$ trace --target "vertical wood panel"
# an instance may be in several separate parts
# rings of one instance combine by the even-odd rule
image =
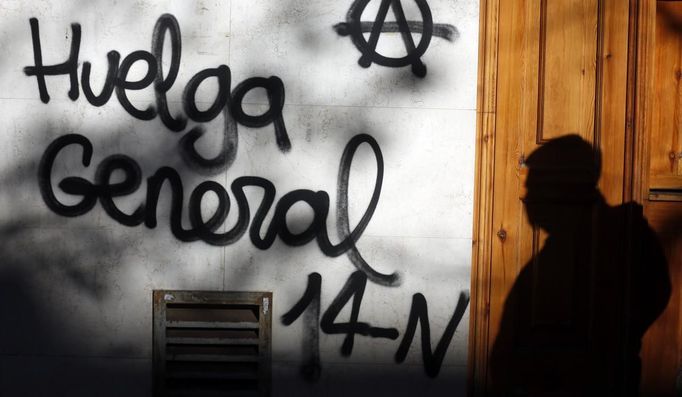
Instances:
[[[642,341],[641,357],[642,361],[642,375],[640,392],[644,395],[680,395],[679,371],[682,366],[682,295],[679,287],[682,283],[682,203],[648,201],[649,188],[675,187],[674,165],[668,153],[675,148],[673,137],[677,116],[673,107],[680,101],[674,93],[678,91],[679,82],[674,69],[679,68],[679,37],[682,33],[671,28],[682,23],[682,16],[677,11],[682,3],[651,0],[640,0],[638,4],[638,18],[637,41],[638,45],[635,113],[636,129],[634,178],[633,193],[645,206],[645,214],[651,226],[658,234],[665,250],[672,286],[672,296],[664,313],[647,331]]]
[[[650,176],[651,188],[669,189],[674,188],[682,188],[682,159],[678,156],[682,151],[680,139],[681,108],[682,84],[682,24],[682,2],[674,2],[658,1],[656,15],[656,29],[654,57],[654,83],[652,112],[650,162]]]
[[[540,5],[540,70],[539,74],[538,143],[569,133],[575,133],[592,142],[594,125],[597,81],[597,55],[598,49],[597,30],[599,15],[598,0],[567,0],[557,1],[541,0]]]
[[[511,1],[500,1],[500,13],[498,55],[497,109],[505,109],[496,113],[495,132],[496,136],[494,177],[493,182],[495,198],[492,203],[492,233],[487,237],[492,243],[490,291],[490,326],[489,343],[497,337],[502,317],[505,300],[524,262],[519,255],[519,246],[524,243],[533,244],[520,238],[522,210],[519,198],[522,187],[522,174],[523,141],[519,137],[526,136],[536,130],[537,101],[538,49],[539,3],[531,0]]]
[[[628,40],[630,3],[620,0],[568,0],[564,1],[488,0],[482,2],[482,67],[479,72],[479,113],[478,137],[475,229],[476,247],[473,262],[472,283],[477,309],[472,315],[470,355],[472,393],[485,392],[490,350],[499,333],[506,299],[521,270],[543,246],[542,231],[535,230],[528,222],[522,201],[526,171],[525,158],[548,139],[575,132],[602,149],[604,170],[599,187],[611,205],[622,203],[624,195],[624,165],[629,44]],[[564,306],[551,308],[553,304],[536,299],[526,312],[535,317],[528,324],[553,324],[572,328],[570,313],[576,304],[586,305],[584,293],[586,286],[582,284],[580,291],[567,300],[556,299]],[[577,263],[587,266],[590,259],[566,257],[557,259],[557,266],[564,270],[555,277],[561,285],[552,284],[565,291],[575,286]],[[537,273],[535,277],[535,291],[542,297],[549,287],[545,275]],[[584,347],[587,319],[583,317],[573,340]],[[585,370],[584,359],[577,354],[566,359],[565,365]],[[575,244],[582,244],[593,237],[589,233],[576,240]],[[587,371],[604,367],[603,363],[593,363]],[[563,269],[559,262],[571,262],[572,269]],[[612,320],[608,313],[593,314],[604,315],[604,321]],[[579,303],[574,296],[582,296]]]
[[[623,203],[625,199],[625,183],[626,177],[625,162],[626,154],[628,72],[630,9],[629,1],[621,0],[603,0],[601,8],[603,17],[601,30],[602,40],[602,49],[599,57],[601,81],[600,85],[598,106],[600,110],[594,143],[600,148],[602,156],[601,160],[602,169],[599,187],[604,197],[609,205],[618,205]]]
[[[490,267],[486,265],[490,263],[492,226],[492,201],[494,194],[493,177],[495,141],[495,113],[497,98],[497,71],[499,0],[480,0],[479,47],[477,107],[476,173],[475,177],[472,261],[470,318],[469,333],[467,394],[471,396],[485,394],[488,369],[488,328],[490,300]]]

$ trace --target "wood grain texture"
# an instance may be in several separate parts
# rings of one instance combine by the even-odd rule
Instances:
[[[647,332],[642,342],[642,376],[641,389],[642,395],[676,395],[680,393],[678,382],[679,371],[682,366],[682,297],[680,290],[682,278],[682,204],[678,201],[648,201],[650,189],[673,188],[681,186],[676,164],[678,160],[671,159],[669,154],[679,147],[679,79],[676,72],[680,66],[682,13],[682,3],[647,0],[640,3],[638,12],[637,105],[635,109],[638,142],[635,149],[639,154],[636,168],[649,171],[641,173],[640,187],[634,186],[645,207],[645,214],[651,226],[658,234],[668,259],[668,267],[673,288],[671,298],[665,311]]]
[[[575,133],[587,139],[592,139],[595,117],[595,106],[598,81],[596,56],[601,42],[594,39],[597,29],[599,17],[599,3],[595,0],[573,1],[555,1],[541,0],[539,22],[540,28],[539,34],[538,105],[537,142],[541,143],[569,132]]]
[[[652,120],[650,134],[652,144],[650,148],[650,184],[652,188],[665,189],[682,188],[682,148],[680,123],[682,115],[682,33],[682,2],[663,2],[659,1],[656,8],[655,35],[652,104]]]
[[[544,2],[517,0],[481,1],[481,10],[476,187],[472,273],[472,304],[469,359],[469,395],[487,394],[488,370],[490,349],[498,334],[506,298],[522,268],[543,245],[542,233],[528,224],[521,199],[525,194],[525,158],[541,144],[551,138],[575,132],[601,147],[604,171],[599,187],[611,205],[622,203],[625,197],[624,164],[627,122],[628,63],[633,53],[629,39],[631,3],[616,0]],[[536,313],[540,317],[552,314],[546,308],[538,307]]]
[[[492,181],[494,165],[495,133],[495,117],[496,101],[498,32],[499,0],[480,0],[479,49],[477,107],[476,161],[472,259],[470,318],[468,360],[467,390],[469,396],[480,395],[485,392],[485,380],[487,376],[488,326],[490,280],[489,267],[484,264],[490,263],[491,240],[487,237],[492,234],[491,214],[489,210],[492,204],[494,190]]]

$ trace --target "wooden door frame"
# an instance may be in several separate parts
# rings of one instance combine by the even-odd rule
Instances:
[[[628,120],[628,125],[632,125],[634,130],[631,136],[631,156],[632,161],[631,174],[631,200],[636,201],[646,207],[648,202],[649,188],[649,126],[651,122],[651,111],[654,80],[654,54],[656,31],[656,0],[638,0],[635,9],[636,38],[634,42],[634,55],[631,63],[635,71],[631,80],[632,91],[628,101],[629,111],[632,115],[632,121]]]
[[[487,376],[489,345],[492,244],[493,236],[492,213],[495,188],[493,184],[495,163],[497,86],[498,66],[499,18],[500,0],[480,0],[476,145],[474,206],[471,284],[470,322],[469,330],[467,388],[469,396],[484,395]],[[655,17],[656,0],[629,0],[627,99],[626,108],[623,201],[635,201],[645,205],[648,192],[648,167],[648,138],[646,132],[649,121],[650,95],[652,83],[651,71],[653,67],[652,47],[655,36]]]
[[[473,233],[470,310],[467,387],[469,396],[479,395],[483,393],[487,374],[490,280],[490,269],[492,245],[492,222],[494,162],[497,73],[499,0],[480,0],[479,29],[479,47],[477,97],[476,146]]]

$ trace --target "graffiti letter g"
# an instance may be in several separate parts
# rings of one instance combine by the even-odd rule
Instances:
[[[85,167],[89,166],[93,152],[93,148],[91,142],[84,136],[77,134],[68,134],[58,138],[49,145],[41,159],[38,171],[38,181],[41,194],[47,206],[56,213],[63,216],[72,217],[83,215],[93,208],[96,203],[98,195],[94,186],[88,181],[82,178],[74,177],[65,178],[59,183],[59,187],[66,193],[83,196],[83,198],[78,204],[72,205],[66,205],[58,201],[53,190],[51,180],[51,174],[55,158],[60,151],[65,147],[72,144],[80,145],[83,149],[82,159],[82,163]]]

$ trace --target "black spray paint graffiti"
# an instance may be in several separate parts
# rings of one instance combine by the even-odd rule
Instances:
[[[107,214],[121,224],[132,227],[144,224],[149,228],[157,227],[157,206],[162,187],[167,181],[171,189],[170,227],[174,236],[181,241],[186,242],[201,240],[212,245],[223,246],[232,244],[241,238],[248,229],[251,242],[259,249],[265,250],[272,246],[277,236],[288,246],[302,246],[315,239],[323,254],[333,258],[346,253],[356,267],[372,281],[382,285],[398,285],[401,279],[397,273],[383,274],[373,269],[362,256],[356,245],[372,217],[377,206],[383,181],[383,157],[379,146],[374,138],[366,134],[355,135],[347,144],[340,161],[337,186],[337,229],[341,243],[333,244],[329,239],[326,223],[329,212],[330,200],[327,192],[301,189],[290,192],[281,197],[276,205],[273,218],[263,238],[261,234],[264,221],[275,200],[276,190],[272,182],[260,177],[246,176],[236,178],[230,186],[238,207],[238,220],[231,230],[221,233],[216,232],[226,219],[230,210],[230,198],[224,187],[213,181],[204,181],[191,192],[188,205],[190,228],[184,228],[182,224],[183,198],[183,183],[177,171],[170,167],[163,167],[147,180],[146,200],[131,214],[123,213],[114,203],[113,198],[128,195],[136,191],[141,186],[142,174],[139,165],[130,157],[120,154],[107,157],[97,166],[94,183],[79,177],[68,177],[59,182],[58,187],[67,194],[83,196],[79,204],[69,205],[61,203],[55,195],[51,178],[52,170],[58,154],[67,146],[76,145],[82,147],[82,166],[89,167],[93,152],[92,143],[85,137],[76,133],[59,137],[49,145],[42,157],[38,172],[38,181],[42,198],[51,210],[62,216],[75,217],[89,212],[99,201]],[[368,207],[356,227],[351,232],[348,217],[348,188],[350,171],[356,150],[364,143],[369,145],[376,159],[377,171],[374,188]],[[314,217],[307,229],[299,233],[293,233],[285,222],[288,210],[298,202],[306,203],[313,211]],[[249,202],[244,191],[245,187],[259,187],[264,193],[262,200],[251,221]],[[212,192],[218,197],[218,207],[208,220],[204,220],[201,213],[201,203],[207,192]],[[124,181],[111,184],[111,175],[118,170],[124,174]]]
[[[305,380],[313,382],[319,379],[321,372],[321,364],[319,348],[319,333],[320,303],[321,287],[322,279],[320,273],[311,273],[308,277],[308,281],[306,289],[300,300],[285,314],[281,318],[282,323],[287,326],[292,324],[303,314],[303,323],[304,335],[302,343],[304,360],[301,366],[301,374]]]
[[[423,22],[411,21],[407,20],[400,0],[382,0],[374,22],[361,22],[362,15],[370,0],[355,0],[347,15],[345,23],[339,23],[333,27],[340,36],[350,36],[353,43],[362,54],[358,62],[361,67],[368,68],[373,63],[389,67],[403,67],[411,64],[413,73],[419,77],[425,77],[427,72],[426,66],[421,59],[429,46],[432,36],[441,37],[449,41],[456,39],[459,34],[454,26],[447,24],[433,24],[431,11],[426,0],[415,0],[422,16]],[[378,53],[376,49],[381,33],[400,32],[407,52],[404,57],[396,58],[388,57]],[[396,18],[396,22],[385,22],[389,7],[391,7]],[[411,33],[420,33],[422,37],[416,46]],[[369,40],[365,40],[363,33],[370,33]]]
[[[302,298],[280,319],[284,325],[290,325],[303,314],[304,330],[304,361],[300,370],[305,380],[313,382],[318,380],[322,369],[319,350],[319,329],[328,334],[339,334],[346,335],[340,351],[343,356],[351,355],[356,335],[395,340],[400,336],[396,328],[379,328],[358,320],[360,308],[367,282],[367,275],[357,270],[350,277],[320,319],[321,276],[317,273],[309,274],[308,284]],[[435,351],[432,350],[427,304],[425,297],[421,293],[414,294],[406,330],[395,355],[395,361],[400,364],[405,360],[413,341],[418,323],[420,324],[422,358],[426,374],[432,378],[438,375],[448,347],[469,303],[469,293],[461,292],[453,314],[436,346]],[[353,298],[349,322],[343,323],[336,322],[338,315],[351,298]]]
[[[190,192],[187,206],[189,226],[182,223],[184,195],[183,182],[175,168],[163,166],[147,179],[146,197],[132,213],[126,213],[116,205],[115,198],[134,194],[142,184],[142,170],[135,160],[123,154],[109,155],[97,165],[93,182],[75,175],[64,178],[57,185],[64,193],[80,197],[78,204],[65,204],[58,199],[53,186],[52,171],[62,149],[73,145],[80,148],[82,165],[89,168],[93,154],[93,145],[84,135],[68,134],[58,138],[49,145],[42,156],[38,171],[38,183],[43,200],[52,211],[67,218],[87,214],[99,202],[106,213],[122,225],[133,227],[143,224],[150,229],[157,227],[157,208],[163,186],[170,186],[170,228],[173,235],[182,242],[201,241],[218,246],[232,245],[248,232],[252,244],[262,250],[270,249],[277,237],[288,246],[301,246],[315,240],[325,256],[336,257],[346,253],[357,270],[350,277],[324,313],[320,315],[322,279],[318,273],[310,273],[305,294],[281,320],[288,326],[302,316],[305,324],[306,358],[302,371],[305,378],[314,382],[320,375],[319,333],[345,335],[340,351],[343,356],[351,356],[356,335],[397,340],[401,334],[394,328],[381,328],[359,321],[360,309],[368,280],[383,286],[398,286],[401,280],[397,273],[385,274],[378,272],[368,264],[356,246],[376,210],[382,187],[384,171],[383,157],[377,141],[368,134],[355,135],[347,144],[340,159],[337,183],[336,225],[340,243],[334,244],[329,240],[327,224],[330,208],[328,192],[300,189],[285,193],[275,205],[276,189],[271,181],[253,175],[235,178],[230,187],[237,205],[238,219],[229,231],[218,232],[231,210],[231,199],[225,187],[213,181],[203,181]],[[177,79],[182,51],[179,23],[172,15],[164,14],[157,21],[153,31],[151,51],[137,50],[123,58],[115,50],[107,53],[108,67],[106,78],[99,94],[95,93],[90,83],[91,63],[83,62],[80,84],[87,101],[94,106],[103,106],[115,95],[119,103],[131,116],[143,120],[159,118],[170,131],[184,131],[190,121],[206,124],[222,113],[224,120],[223,141],[220,154],[213,158],[205,158],[196,151],[195,144],[206,132],[202,124],[191,127],[179,141],[180,154],[186,163],[200,173],[214,173],[224,170],[234,162],[238,143],[238,125],[256,128],[273,125],[278,148],[285,153],[291,146],[282,115],[285,98],[284,83],[277,77],[254,77],[243,81],[231,91],[231,72],[226,64],[200,71],[189,80],[182,94],[183,114],[172,115],[169,109],[167,95]],[[451,25],[433,25],[429,8],[424,0],[416,0],[424,17],[424,23],[407,22],[399,0],[383,0],[376,22],[371,25],[359,20],[369,0],[357,0],[351,11],[348,24],[338,28],[340,34],[351,34],[363,54],[360,63],[367,68],[372,62],[394,66],[412,64],[415,74],[423,76],[427,69],[420,60],[433,34],[450,40],[458,34]],[[419,323],[421,327],[422,355],[426,373],[433,378],[438,374],[447,349],[468,305],[468,293],[461,293],[454,313],[434,351],[432,351],[426,299],[420,294],[414,294],[407,327],[395,355],[395,362],[403,363],[411,346]],[[35,65],[24,67],[25,74],[36,78],[41,101],[48,103],[50,99],[45,77],[67,75],[70,79],[69,99],[76,101],[80,94],[78,68],[81,34],[80,24],[72,24],[71,49],[67,60],[61,64],[43,65],[38,19],[32,18],[30,22]],[[356,151],[364,143],[370,147],[376,160],[377,172],[371,199],[358,224],[351,231],[348,213],[348,193],[350,172]],[[402,32],[409,56],[397,60],[383,57],[375,52],[380,32]],[[292,232],[286,222],[288,211],[299,202],[311,207],[314,217],[303,232]],[[255,116],[245,113],[243,106],[245,95],[255,88],[263,88],[267,94],[269,107],[265,113]],[[214,77],[218,84],[218,92],[210,107],[204,110],[197,108],[196,94],[201,84]],[[141,90],[153,85],[155,103],[141,109],[133,105],[127,96],[129,91]],[[264,194],[252,218],[245,188],[260,188]],[[204,219],[201,209],[204,196],[210,192],[218,198],[217,207],[208,219]],[[129,72],[137,61],[146,64],[146,76],[135,82],[128,79]],[[166,76],[162,68],[166,35],[170,38],[170,66]],[[339,313],[352,300],[348,322],[338,322]],[[384,19],[391,3],[397,18],[397,23],[386,23]],[[410,32],[422,32],[422,40],[416,48]],[[359,41],[363,31],[371,31],[370,43]],[[274,204],[274,214],[268,226],[263,224]],[[124,175],[122,181],[112,182],[114,174]]]
[[[118,101],[128,114],[141,120],[151,120],[158,116],[166,127],[172,131],[179,132],[186,128],[189,119],[198,123],[210,122],[222,113],[224,122],[221,151],[215,158],[205,159],[195,148],[195,144],[206,132],[202,125],[195,126],[183,136],[179,143],[179,151],[184,161],[197,172],[210,175],[226,170],[235,160],[238,143],[237,124],[258,129],[273,124],[278,148],[283,152],[290,150],[291,146],[282,114],[285,101],[285,91],[283,81],[275,76],[267,78],[255,77],[244,80],[231,91],[231,70],[226,64],[200,71],[191,78],[185,87],[182,96],[183,109],[187,117],[180,115],[172,116],[168,108],[167,94],[176,81],[181,59],[182,45],[179,25],[175,17],[165,13],[156,22],[152,37],[151,52],[140,50],[132,52],[122,60],[118,51],[111,51],[107,54],[108,70],[101,92],[95,95],[90,82],[91,62],[83,62],[81,78],[83,93],[90,104],[97,107],[105,105],[114,93]],[[75,101],[79,96],[78,62],[82,29],[78,23],[71,24],[72,37],[69,57],[65,62],[53,65],[43,65],[41,44],[38,19],[31,17],[30,21],[34,58],[34,65],[25,67],[23,72],[28,76],[36,76],[41,102],[48,103],[50,99],[45,77],[66,75],[70,77],[69,98]],[[256,88],[263,88],[267,93],[269,108],[265,113],[255,116],[247,114],[243,108],[243,101],[247,93]],[[211,78],[215,78],[218,84],[218,92],[211,106],[205,110],[199,110],[196,101],[196,93],[200,85]],[[137,109],[128,98],[128,91],[142,90],[153,85],[157,106],[149,104],[145,109]],[[137,61],[146,64],[146,75],[138,81],[128,81],[129,71]],[[171,61],[167,76],[163,71],[163,49],[167,32],[170,38]]]

